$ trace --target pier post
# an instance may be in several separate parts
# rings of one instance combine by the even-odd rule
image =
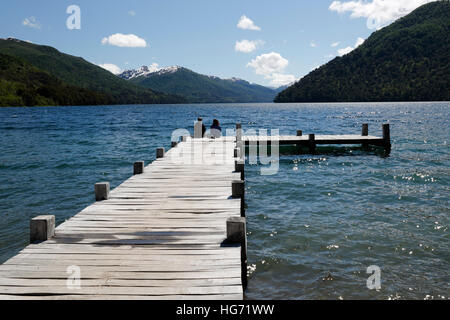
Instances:
[[[391,148],[390,135],[390,125],[388,124],[383,124],[382,128],[383,134],[383,136],[384,146],[388,154],[389,153],[390,153]]]
[[[239,148],[235,148],[234,151],[234,158],[240,158],[240,149]]]
[[[236,141],[242,141],[242,124],[240,123],[236,123]]]
[[[309,149],[310,153],[314,153],[316,150],[315,134],[309,134]]]
[[[235,160],[235,172],[240,172],[241,174],[241,180],[245,180],[245,161],[241,159],[237,159],[239,160]]]
[[[368,136],[368,123],[363,123],[362,126],[362,131],[361,135],[364,137]],[[368,143],[362,143],[362,146],[363,148],[367,148],[368,147]]]
[[[55,235],[55,215],[42,215],[32,218],[30,221],[30,243],[41,241],[45,241],[51,238]]]
[[[226,242],[231,244],[232,243],[237,243],[241,245],[241,274],[242,284],[245,291],[247,284],[247,246],[246,223],[246,219],[243,217],[229,217],[226,223],[227,237]]]
[[[362,126],[362,136],[368,136],[368,123],[363,123]]]
[[[198,118],[197,122],[194,125],[194,138],[198,139],[203,137],[203,127],[202,118]]]
[[[109,182],[99,182],[101,183],[96,183],[94,188],[95,192],[95,197],[96,201],[99,201],[108,200],[109,196],[110,186]]]
[[[144,172],[144,161],[137,161],[139,162],[135,162],[133,166],[133,173],[134,175],[143,174]]]
[[[241,217],[245,217],[245,182],[242,180],[233,180],[232,183],[232,198],[241,199]]]
[[[299,142],[297,145],[296,143],[296,148],[299,155],[301,152],[301,145]],[[301,130],[297,130],[296,135],[298,137],[304,136],[303,135],[303,131]]]
[[[241,198],[244,196],[245,190],[245,182],[242,180],[233,180],[232,183],[232,197],[235,198]]]
[[[156,157],[157,159],[162,158],[164,158],[165,154],[165,149],[164,147],[160,147],[156,149]]]
[[[236,147],[240,150],[240,154],[239,152],[240,157],[239,158],[245,161],[245,145],[243,141],[237,141],[236,143]]]

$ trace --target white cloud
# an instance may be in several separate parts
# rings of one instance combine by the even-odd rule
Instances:
[[[363,44],[365,40],[363,38],[359,37],[358,38],[355,44],[355,48],[359,47],[362,43]]]
[[[101,42],[103,45],[107,44],[120,47],[147,47],[147,44],[145,40],[133,34],[125,34],[117,33],[108,37],[104,37]]]
[[[149,72],[155,72],[160,70],[159,65],[158,63],[152,63],[149,67],[148,65]]]
[[[264,44],[264,41],[260,40],[249,41],[244,39],[245,40],[237,41],[236,40],[235,47],[235,51],[243,52],[245,53],[249,53],[255,50]]]
[[[349,53],[354,50],[354,48],[350,46],[349,47],[343,48],[338,50],[338,55],[341,56],[345,55]]]
[[[243,15],[240,19],[237,25],[238,28],[246,30],[251,30],[260,31],[261,29],[261,28],[255,25],[253,21],[249,18],[247,16]]]
[[[100,67],[116,75],[122,73],[122,72],[121,68],[114,64],[106,63],[104,64],[99,64]]]
[[[22,21],[23,26],[26,26],[37,29],[41,29],[41,25],[36,19],[33,15],[32,17],[26,18]]]
[[[340,13],[351,12],[350,17],[353,18],[367,18],[367,27],[370,29],[378,29],[388,24],[397,19],[406,15],[421,5],[437,0],[373,0],[369,2],[360,0],[356,1],[333,1],[328,9]]]
[[[290,84],[296,81],[297,80],[294,75],[286,74],[275,73],[270,76],[271,80],[270,84],[275,87],[278,87]]]
[[[310,47],[313,47],[314,48],[318,46],[313,40],[311,43],[310,41]]]
[[[295,77],[292,75],[282,73],[289,63],[287,59],[283,58],[280,54],[275,52],[270,53],[264,54],[258,56],[247,64],[247,67],[251,67],[255,69],[255,73],[259,75],[263,75],[265,79],[269,79],[271,80],[270,84],[274,86],[279,86],[288,84],[295,81]]]
[[[136,16],[136,12],[134,10],[130,10],[129,12],[128,10],[128,15],[132,16]]]
[[[287,66],[289,62],[278,53],[274,52],[270,52],[272,53],[263,54],[257,57],[247,64],[247,67],[254,67],[256,74],[262,75],[266,75],[274,73],[279,73],[283,71]]]
[[[349,53],[359,46],[364,43],[365,40],[363,38],[359,37],[357,39],[354,47],[349,46],[345,48],[339,49],[338,51],[338,55],[341,56],[345,55]]]
[[[331,47],[336,47],[341,43],[339,42],[335,42],[331,44]]]

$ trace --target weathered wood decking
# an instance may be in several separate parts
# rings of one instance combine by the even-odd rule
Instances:
[[[373,145],[384,145],[384,141],[382,137],[373,136],[351,135],[314,135],[314,141],[316,145],[325,145],[348,144],[363,144],[365,143]],[[272,144],[274,141],[280,145],[296,145],[309,146],[310,138],[309,136],[290,136],[282,135],[273,137],[271,136],[243,136],[242,139],[245,143],[247,145],[254,143],[256,144],[263,143]]]
[[[297,135],[295,136],[288,135],[268,136],[242,136],[242,139],[246,145],[259,144],[263,143],[269,145],[275,143],[279,145],[294,145],[313,148],[317,145],[329,145],[352,144],[370,145],[381,146],[390,149],[390,128],[389,124],[383,124],[382,129],[382,137],[369,135],[368,124],[363,124],[361,135],[350,134],[344,135],[321,135],[309,134],[304,137],[302,130],[297,130]]]
[[[234,154],[235,142],[231,139],[208,140],[200,139],[195,141],[183,142],[145,168],[145,172],[132,177],[110,192],[108,200],[96,202],[56,228],[55,237],[41,243],[29,245],[18,254],[0,266],[0,299],[243,299],[241,271],[241,246],[222,246],[226,236],[226,222],[228,217],[241,217],[241,199],[230,199],[232,180],[240,179],[240,173],[234,173]],[[208,152],[211,162],[176,163],[174,152],[181,152],[191,155]],[[72,272],[71,266],[79,267],[81,281],[79,289],[69,278]]]

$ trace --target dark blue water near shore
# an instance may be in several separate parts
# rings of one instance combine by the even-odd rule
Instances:
[[[327,134],[359,133],[362,122],[368,122],[371,134],[381,135],[381,124],[390,121],[393,153],[385,158],[381,150],[363,151],[358,148],[321,148],[316,155],[299,155],[287,150],[283,150],[278,175],[261,176],[258,165],[246,166],[247,190],[248,243],[250,274],[247,298],[254,299],[282,298],[287,299],[346,299],[447,298],[450,293],[449,250],[450,177],[449,120],[450,103],[370,103],[366,104],[259,104],[67,107],[55,108],[0,108],[0,263],[27,245],[30,217],[40,214],[55,214],[59,224],[93,202],[93,183],[108,180],[114,188],[132,174],[132,163],[137,160],[153,161],[157,146],[169,147],[171,132],[178,128],[192,128],[194,119],[201,115],[208,124],[216,116],[224,128],[231,128],[239,121],[247,128],[279,129],[283,134],[294,134],[298,128],[306,133]],[[377,264],[381,269],[381,289],[377,291],[366,288],[366,267]]]

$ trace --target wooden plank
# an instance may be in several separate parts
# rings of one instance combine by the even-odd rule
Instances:
[[[21,265],[32,266],[39,265],[40,267],[49,266],[66,266],[76,265],[80,267],[87,266],[119,266],[138,267],[142,266],[147,267],[161,267],[170,264],[178,269],[178,266],[183,267],[182,270],[199,267],[206,268],[213,266],[231,267],[235,266],[239,267],[241,264],[239,259],[191,259],[177,260],[173,259],[169,260],[164,260],[160,259],[156,260],[131,260],[126,258],[118,259],[95,259],[95,255],[90,258],[92,259],[74,259],[63,257],[55,257],[51,259],[41,259],[36,257],[30,258],[24,258],[20,256],[16,256],[3,264],[4,266],[9,265]],[[167,271],[171,269],[168,267]]]
[[[189,265],[180,263],[178,264],[173,263],[173,264],[162,263],[153,265],[149,264],[140,265],[120,266],[112,265],[114,266],[82,266],[82,273],[88,274],[91,272],[99,271],[106,272],[116,272],[120,271],[125,272],[162,272],[166,273],[179,272],[189,272],[210,271],[214,271],[220,268],[220,270],[225,271],[240,270],[240,265],[232,264],[216,266],[214,265]],[[46,272],[62,272],[66,273],[66,277],[68,277],[67,270],[68,264],[54,265],[29,265],[7,264],[2,264],[0,267],[0,271],[23,271]],[[75,261],[72,265],[76,265]]]
[[[241,277],[236,277],[234,278],[221,278],[213,279],[215,278],[201,279],[172,279],[160,280],[156,279],[145,280],[141,279],[137,280],[129,279],[84,279],[79,282],[82,287],[101,286],[111,286],[134,287],[191,287],[198,286],[196,287],[217,286],[235,286],[241,284]],[[67,279],[28,279],[6,278],[0,278],[0,286],[5,286],[38,287],[43,286],[54,287],[67,286]]]
[[[155,252],[175,252],[179,253],[184,251],[187,254],[195,252],[202,253],[218,252],[220,250],[232,250],[230,249],[240,250],[240,248],[213,246],[209,247],[198,245],[162,246],[146,246],[124,245],[106,245],[71,243],[57,243],[51,240],[35,245],[31,245],[26,248],[48,248],[55,250],[59,249],[66,250],[78,249],[87,250],[99,250],[101,247],[102,253],[113,250],[123,250],[131,253],[152,251]],[[120,254],[127,254],[124,252]]]
[[[141,255],[143,256],[154,255],[217,255],[226,257],[227,256],[240,256],[240,247],[223,247],[211,249],[199,250],[197,248],[193,249],[186,248],[181,250],[179,249],[173,248],[169,250],[165,249],[156,249],[152,247],[144,246],[102,246],[100,253],[97,245],[77,244],[50,244],[46,242],[38,245],[29,245],[19,253],[82,253],[91,254],[93,253],[102,255],[119,254],[120,256],[127,255]]]
[[[114,286],[96,287],[81,287],[81,289],[70,288],[58,286],[52,287],[41,286],[39,287],[28,287],[0,286],[0,291],[3,294],[25,295],[48,294],[55,294],[64,295],[77,294],[100,295],[184,295],[199,295],[222,294],[238,294],[242,293],[242,285],[230,285],[228,286],[211,286],[199,287],[195,286],[191,287],[140,287],[136,286],[132,287],[118,287]]]
[[[164,262],[179,261],[183,262],[188,261],[188,262],[193,261],[206,260],[210,261],[217,260],[230,260],[234,261],[240,259],[240,255],[204,254],[193,254],[189,255],[189,260],[186,259],[186,255],[178,255],[144,254],[130,254],[126,255],[120,254],[107,254],[99,253],[97,249],[97,252],[85,253],[53,253],[49,251],[43,253],[39,252],[22,252],[6,262],[17,261],[14,259],[19,259],[40,260],[44,259],[49,260],[53,260],[58,259],[59,261],[90,260],[94,259],[97,261],[104,260],[111,261],[120,260],[132,263],[137,262],[144,264],[148,261],[159,261]]]
[[[223,270],[217,270],[218,268],[211,270],[174,272],[128,271],[113,271],[103,270],[99,268],[83,268],[84,272],[81,273],[81,279],[120,279],[143,280],[194,279],[228,278],[241,277],[241,268],[231,268]],[[46,269],[40,270],[19,270],[0,270],[0,278],[12,278],[35,279],[67,279],[68,277],[66,270],[62,271],[58,271]]]

